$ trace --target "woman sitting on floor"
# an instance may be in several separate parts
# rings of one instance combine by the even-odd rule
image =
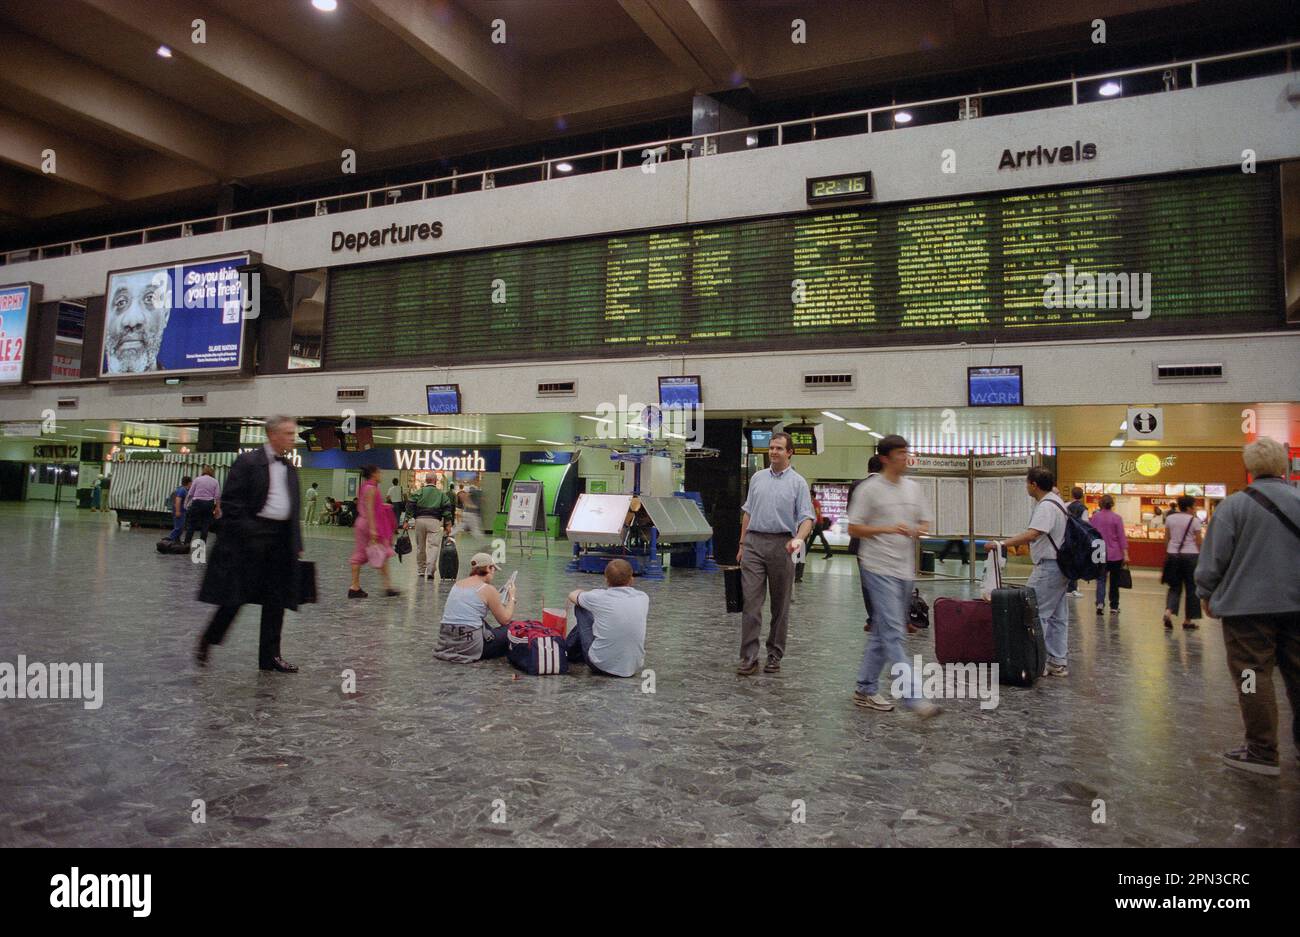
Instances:
[[[507,588],[505,602],[492,583],[498,568],[488,553],[478,553],[472,557],[469,577],[456,582],[449,592],[445,602],[438,643],[433,656],[450,662],[469,663],[505,655],[507,648],[507,629],[516,608],[516,589],[513,582]],[[498,627],[488,626],[487,619],[489,614],[497,621]]]

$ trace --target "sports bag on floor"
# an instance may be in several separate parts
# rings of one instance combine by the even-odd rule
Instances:
[[[568,673],[568,661],[564,640],[555,629],[536,620],[512,621],[507,632],[507,657],[512,665],[530,675],[550,675]]]

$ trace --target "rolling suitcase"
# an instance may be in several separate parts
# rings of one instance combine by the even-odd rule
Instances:
[[[1042,674],[1047,662],[1047,654],[1034,591],[1030,588],[1002,583],[999,563],[994,562],[997,586],[992,593],[991,607],[993,635],[999,672],[999,682],[1014,686],[1031,687]]]
[[[438,557],[438,572],[441,579],[448,580],[454,580],[458,577],[459,565],[459,559],[458,552],[454,538],[445,535],[440,546]]]
[[[933,608],[933,625],[936,659],[941,663],[993,663],[997,661],[997,648],[994,637],[992,603],[981,600],[962,600],[941,596],[935,600]]]

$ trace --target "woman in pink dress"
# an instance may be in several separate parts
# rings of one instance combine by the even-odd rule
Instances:
[[[357,499],[358,515],[354,525],[354,550],[350,558],[351,580],[348,598],[364,598],[369,595],[361,589],[360,572],[362,565],[372,564],[372,558],[382,557],[382,563],[379,567],[386,596],[398,596],[400,591],[393,589],[387,564],[389,559],[396,554],[391,545],[397,522],[390,504],[385,503],[379,490],[379,468],[373,465],[366,465],[361,468],[361,483]]]

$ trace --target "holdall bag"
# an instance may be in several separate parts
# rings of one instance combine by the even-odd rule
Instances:
[[[912,596],[909,604],[908,619],[909,626],[914,629],[928,629],[930,625],[930,607],[921,596],[918,588],[914,588]]]
[[[507,631],[507,657],[513,666],[531,675],[553,675],[568,673],[568,659],[564,640],[555,628],[534,620],[512,621]]]
[[[1126,565],[1120,568],[1115,574],[1118,588],[1123,589],[1133,589],[1133,583],[1132,574],[1129,567]]]
[[[458,577],[459,565],[459,557],[455,539],[449,536],[444,536],[440,546],[438,560],[438,575],[445,580],[454,580]]]
[[[1004,583],[1001,578],[1001,562],[995,562],[996,586],[992,594],[992,627],[1000,683],[1031,688],[1043,672],[1048,662],[1044,635],[1039,618],[1035,590],[1022,586]]]
[[[412,546],[410,538],[406,532],[402,532],[395,541],[393,549],[398,558],[400,563],[403,557],[412,551]]]
[[[297,601],[299,605],[316,603],[318,599],[316,580],[316,567],[314,562],[299,560],[296,565],[296,579]]]
[[[979,599],[965,600],[939,596],[934,602],[934,634],[936,659],[941,663],[994,663],[997,659],[997,650],[994,638],[992,621],[993,611],[991,603]]]

